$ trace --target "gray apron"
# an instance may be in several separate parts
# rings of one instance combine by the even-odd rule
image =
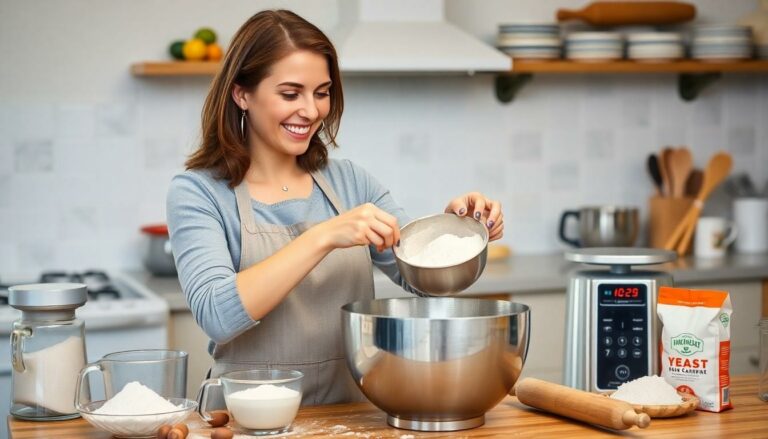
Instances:
[[[332,404],[365,400],[345,364],[340,307],[346,303],[373,298],[374,290],[370,254],[367,246],[357,246],[349,248],[333,250],[288,294],[278,306],[261,319],[259,323],[228,343],[215,346],[213,353],[215,363],[210,374],[215,378],[228,371],[261,368],[290,369],[304,373],[302,405]],[[241,225],[241,256],[239,272],[269,257],[315,224],[304,222],[288,226],[257,224],[254,218],[252,201],[244,180],[235,190]],[[345,211],[335,192],[319,172],[314,172],[311,176],[339,215]]]

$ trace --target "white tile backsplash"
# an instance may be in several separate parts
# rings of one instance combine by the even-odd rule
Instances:
[[[561,211],[589,204],[611,203],[640,206],[644,218],[653,189],[645,167],[648,154],[666,145],[689,145],[697,167],[704,167],[711,154],[724,148],[734,154],[734,172],[749,172],[760,186],[768,179],[768,81],[765,75],[726,75],[705,89],[695,102],[683,102],[677,95],[677,75],[535,75],[509,105],[495,101],[493,76],[344,77],[345,109],[338,141],[341,147],[332,157],[353,159],[387,187],[412,218],[442,211],[450,199],[475,189],[499,199],[504,207],[506,231],[503,240],[518,253],[549,252],[564,248],[556,234]],[[77,48],[55,59],[69,59],[77,69],[64,65],[51,80],[42,80],[39,65],[31,62],[28,53],[46,54],[50,30],[44,36],[33,32],[18,36],[6,67],[11,79],[0,86],[0,274],[44,269],[129,268],[141,266],[145,239],[138,230],[142,224],[165,221],[165,196],[171,177],[182,170],[186,157],[199,143],[201,109],[211,78],[134,78],[127,73],[130,61],[161,57],[165,49],[158,42],[189,31],[188,21],[176,23],[173,7],[137,4],[121,11],[126,18],[116,24],[114,5],[92,2],[89,15],[113,24],[112,36],[99,40],[91,27],[80,26],[88,35]],[[500,0],[478,3],[461,0],[447,0],[447,14],[456,24],[492,42],[497,22],[549,17],[555,8],[568,6],[564,1],[516,2],[514,8]],[[228,39],[247,14],[272,3],[236,0],[225,10],[194,0],[190,1],[199,17],[216,16],[222,39]],[[703,20],[715,21],[727,12],[733,21],[743,12],[756,8],[756,1],[740,0],[725,8],[719,2],[695,0]],[[311,19],[333,24],[337,2],[321,3],[313,1],[288,5]],[[85,22],[81,14],[59,6],[52,19],[35,15],[34,29],[59,29],[61,22]],[[147,15],[171,27],[162,31],[146,27]],[[144,32],[151,32],[128,43],[121,36]],[[98,53],[99,70],[92,69],[92,53]],[[21,3],[10,8],[13,16],[20,17]],[[8,28],[0,28],[0,37],[8,37]],[[118,44],[120,51],[101,50]]]

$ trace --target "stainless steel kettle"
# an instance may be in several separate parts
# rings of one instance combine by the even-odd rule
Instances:
[[[560,218],[559,227],[559,237],[565,242],[575,247],[630,247],[634,245],[639,231],[639,209],[635,207],[605,206],[590,206],[575,210],[565,211]],[[566,236],[566,227],[569,217],[574,217],[578,222],[578,240]]]

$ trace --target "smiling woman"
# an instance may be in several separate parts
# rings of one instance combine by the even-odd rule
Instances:
[[[233,370],[264,368],[293,369],[304,373],[303,404],[348,402],[363,399],[345,366],[341,328],[340,307],[346,303],[373,298],[372,264],[378,267],[405,290],[420,294],[402,280],[391,248],[399,243],[400,225],[410,221],[386,189],[364,170],[348,161],[328,159],[328,150],[335,142],[344,105],[336,51],[326,36],[317,28],[292,12],[282,10],[258,12],[237,31],[207,97],[202,114],[203,131],[202,144],[187,162],[187,171],[174,178],[169,189],[167,209],[170,238],[180,281],[196,321],[211,338],[210,351],[216,362],[210,374],[215,377]],[[474,192],[450,200],[445,211],[475,218],[488,228],[491,241],[503,236],[503,217],[499,203]]]

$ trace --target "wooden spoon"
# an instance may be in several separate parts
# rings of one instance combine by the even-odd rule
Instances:
[[[689,175],[685,185],[685,197],[695,197],[700,190],[703,182],[703,172],[698,169],[693,169]]]
[[[665,249],[670,250],[676,250],[679,256],[683,256],[687,252],[693,232],[704,202],[715,188],[726,179],[732,167],[732,157],[726,152],[719,152],[710,159],[704,172],[702,185],[692,205],[687,212],[665,244]]]
[[[672,196],[678,198],[683,197],[685,192],[685,185],[690,173],[693,168],[693,162],[691,153],[689,149],[685,147],[681,147],[671,151],[669,155],[668,167],[672,190]]]

